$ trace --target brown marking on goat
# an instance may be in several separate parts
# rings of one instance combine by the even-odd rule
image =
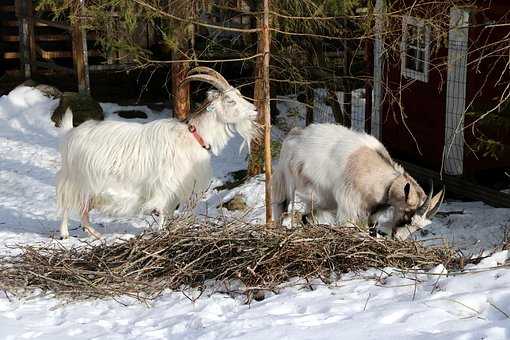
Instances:
[[[376,149],[378,150],[374,150],[384,161],[394,169],[397,174],[404,174],[404,170],[401,165],[395,162],[391,157],[386,149]]]
[[[415,210],[426,200],[426,195],[421,188],[413,178],[409,174],[405,173],[402,175],[397,177],[391,184],[388,194],[388,198],[390,202],[400,209],[406,211]],[[406,201],[403,189],[407,182],[409,183],[411,189],[408,197]]]
[[[425,201],[426,196],[422,189],[412,177],[405,172],[403,168],[392,160],[387,152],[383,152],[366,147],[361,147],[353,153],[348,159],[345,170],[345,177],[351,180],[350,184],[353,191],[361,194],[361,203],[365,211],[373,211],[381,207],[381,204],[388,204],[394,207],[393,226],[393,233],[402,224],[410,223],[412,218],[417,208]],[[406,199],[405,185],[409,184],[409,191]]]
[[[351,184],[353,191],[361,193],[363,195],[361,199],[364,205],[365,210],[370,210],[385,199],[386,192],[386,188],[380,185],[379,181],[387,175],[382,173],[380,169],[387,169],[388,163],[388,159],[385,158],[376,151],[368,147],[361,147],[350,155],[346,165],[344,178],[352,179]]]

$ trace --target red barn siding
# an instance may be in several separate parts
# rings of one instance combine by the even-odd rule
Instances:
[[[446,88],[447,71],[445,66],[434,70],[434,65],[446,65],[448,49],[445,45],[431,55],[431,64],[428,83],[412,80],[410,81],[401,76],[401,65],[399,56],[392,57],[399,62],[386,62],[383,79],[385,90],[382,108],[382,141],[388,148],[393,156],[411,161],[438,171],[441,165],[443,148],[445,142]],[[491,21],[510,23],[510,3],[506,0],[493,0],[491,1],[479,1],[479,9],[473,12],[469,35],[470,45],[469,64],[466,93],[466,105],[473,101],[475,107],[491,101],[494,97],[501,94],[502,87],[508,83],[508,71],[500,86],[496,84],[508,60],[508,50],[505,51],[506,59],[496,55],[478,62],[481,53],[487,53],[487,50],[480,50],[480,47],[498,40],[509,32],[508,26],[490,29],[483,28],[484,23]],[[478,159],[474,156],[469,147],[465,148],[464,168],[466,173],[475,172],[484,169],[510,167],[510,131],[495,127],[490,128],[482,127],[481,131],[492,138],[503,141],[508,147],[498,160],[477,155]],[[473,144],[475,140],[470,129],[465,129],[465,137],[468,143]],[[402,107],[394,102],[401,100]],[[418,151],[416,143],[420,147],[421,155]],[[404,119],[410,131],[405,128]],[[410,4],[415,0],[409,0]]]
[[[446,70],[430,68],[428,83],[415,80],[409,80],[401,76],[401,63],[395,63],[388,66],[385,76],[388,88],[383,105],[382,114],[382,141],[390,150],[395,157],[402,158],[436,170],[440,170],[444,141],[446,94]],[[447,57],[447,48],[442,48],[430,57],[434,64],[444,64]],[[393,92],[396,96],[401,91],[401,98],[390,96],[388,92]],[[395,102],[401,100],[401,106]],[[405,127],[404,120],[408,128]]]
[[[469,64],[467,82],[467,92],[466,105],[472,104],[472,108],[477,111],[481,108],[489,108],[494,106],[495,98],[499,98],[505,87],[510,81],[510,77],[508,71],[501,77],[508,61],[508,49],[498,52],[502,44],[494,44],[500,40],[505,40],[504,44],[508,45],[507,35],[510,27],[505,26],[486,28],[486,24],[510,23],[510,4],[506,1],[492,1],[489,8],[487,3],[480,5],[480,10],[473,13],[469,37],[471,45],[468,58]],[[506,168],[510,166],[510,129],[497,126],[487,126],[487,124],[476,124],[478,131],[469,128],[465,129],[465,138],[467,143],[472,146],[476,146],[476,136],[480,132],[507,145],[504,151],[497,159],[490,157],[483,157],[482,152],[473,153],[470,147],[465,148],[465,156],[464,167],[466,173],[493,168]],[[468,127],[473,119],[467,118],[465,123]],[[481,56],[492,52],[496,52],[480,60]],[[491,43],[495,46],[481,49],[482,47]]]

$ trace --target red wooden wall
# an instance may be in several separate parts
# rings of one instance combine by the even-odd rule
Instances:
[[[384,89],[382,112],[382,141],[394,157],[407,160],[434,170],[440,170],[445,139],[447,62],[448,46],[433,46],[434,53],[431,53],[431,63],[428,83],[405,79],[401,74],[400,55],[395,55],[385,62],[383,73]],[[476,106],[485,105],[501,92],[503,86],[508,84],[508,70],[500,85],[496,84],[508,60],[508,50],[505,51],[506,59],[496,53],[490,57],[479,61],[480,54],[488,52],[480,47],[500,39],[510,32],[509,25],[489,29],[484,27],[488,23],[510,22],[510,1],[505,0],[480,1],[478,9],[473,11],[469,36],[470,52],[468,56],[468,69],[466,106],[472,101]],[[509,146],[498,160],[477,154],[478,159],[470,152],[470,148],[466,146],[464,168],[466,173],[475,172],[481,169],[510,167],[510,130],[492,127],[479,130],[493,138],[503,140]],[[470,130],[465,130],[465,137],[469,145],[473,144],[475,139]],[[370,115],[371,107],[365,111]]]

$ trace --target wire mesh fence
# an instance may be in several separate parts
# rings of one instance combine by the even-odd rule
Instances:
[[[445,173],[451,175],[462,175],[463,171],[464,150],[464,118],[466,106],[467,70],[468,42],[468,24],[469,14],[464,11],[456,9],[451,9],[451,29],[449,33],[448,48],[448,61],[446,103],[445,147],[443,152],[444,166]]]

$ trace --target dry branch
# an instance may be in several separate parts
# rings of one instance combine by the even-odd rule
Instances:
[[[222,281],[239,280],[247,287],[255,287],[259,290],[275,290],[291,278],[298,277],[308,280],[319,278],[326,282],[334,274],[363,270],[371,267],[428,268],[441,263],[450,268],[456,266],[458,262],[455,251],[447,247],[428,248],[415,241],[397,241],[372,237],[358,228],[318,225],[295,228],[291,230],[271,228],[234,221],[207,220],[201,222],[190,216],[174,220],[169,229],[159,233],[148,231],[128,240],[120,240],[112,244],[83,242],[81,246],[68,249],[58,242],[47,245],[20,245],[21,253],[15,256],[4,256],[0,258],[0,288],[13,294],[27,294],[37,289],[70,299],[82,299],[94,297],[111,297],[126,295],[143,300],[155,298],[165,289],[180,290],[184,287],[202,287],[210,280]],[[241,291],[249,296],[254,293],[253,288],[247,288]]]

